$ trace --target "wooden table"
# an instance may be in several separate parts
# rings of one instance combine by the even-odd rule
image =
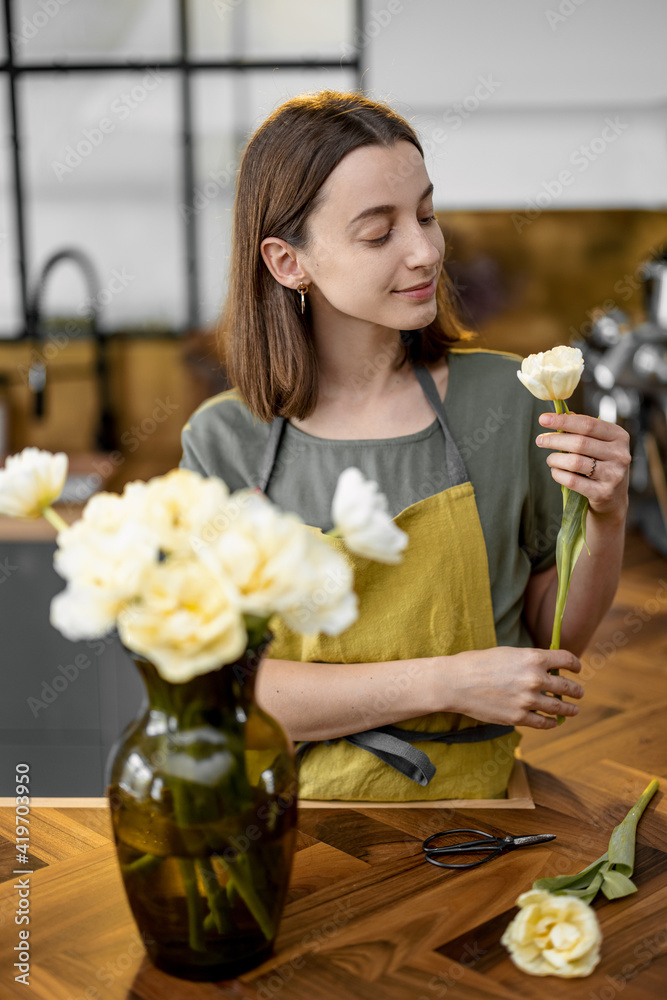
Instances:
[[[198,984],[176,979],[155,969],[146,956],[123,893],[104,799],[40,807],[35,799],[31,813],[30,942],[32,956],[29,988],[14,982],[13,958],[19,927],[13,923],[18,897],[14,842],[15,816],[8,800],[0,801],[0,996],[61,1000],[207,1000],[219,997],[290,1000],[506,1000],[543,997],[579,1000],[663,1000],[667,992],[667,670],[667,567],[664,561],[637,542],[626,549],[625,569],[615,604],[591,643],[582,676],[586,692],[579,715],[549,733],[523,730],[522,750],[535,809],[457,809],[409,808],[300,809],[298,842],[290,888],[273,960],[233,982]],[[661,788],[640,820],[634,880],[639,892],[611,903],[601,897],[594,905],[603,931],[602,960],[592,975],[583,979],[534,978],[517,970],[498,941],[515,911],[515,900],[536,878],[581,870],[606,850],[610,833],[653,777],[661,778]],[[433,831],[468,825],[496,833],[556,833],[556,841],[516,852],[472,871],[454,873],[434,868],[423,860],[420,842]]]
[[[14,809],[0,808],[0,924],[3,946],[0,961],[0,997],[31,997],[47,1000],[140,1000],[230,997],[295,1000],[433,1000],[459,998],[563,997],[611,1000],[624,989],[631,999],[664,997],[667,980],[667,804],[660,790],[641,820],[637,849],[636,894],[610,903],[601,898],[595,905],[604,935],[602,961],[590,978],[568,980],[531,978],[515,968],[498,940],[515,911],[515,898],[539,877],[580,870],[606,850],[609,834],[655,773],[667,778],[667,752],[664,716],[647,715],[633,737],[661,767],[642,772],[615,761],[586,762],[586,753],[565,752],[561,766],[552,769],[526,768],[536,808],[519,810],[367,809],[302,809],[291,886],[273,960],[236,981],[211,984],[189,983],[156,970],[147,958],[127,904],[117,866],[107,809],[102,800],[72,800],[72,806],[31,807],[30,988],[15,982],[13,965],[19,927],[13,923],[18,897],[14,844]],[[447,827],[469,825],[494,832],[550,832],[558,835],[550,844],[520,851],[472,871],[454,872],[437,869],[423,861],[421,843],[427,835]]]

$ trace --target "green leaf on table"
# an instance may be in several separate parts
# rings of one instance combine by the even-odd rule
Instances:
[[[607,852],[579,873],[538,879],[533,884],[533,889],[545,890],[555,894],[570,893],[574,894],[574,890],[585,889],[589,886],[599,870],[608,860],[608,854]]]
[[[621,823],[614,828],[610,838],[608,851],[581,872],[573,874],[539,879],[533,883],[533,889],[545,890],[555,895],[569,894],[576,896],[586,903],[591,903],[601,888],[607,899],[621,898],[638,890],[630,878],[634,869],[636,831],[639,820],[648,803],[659,787],[658,779],[653,779]]]
[[[636,831],[639,820],[648,803],[659,787],[659,782],[654,778],[649,784],[638,801],[627,814],[623,821],[614,828],[609,843],[609,857],[616,870],[627,876],[632,876],[634,868]]]
[[[637,888],[629,877],[611,868],[605,872],[601,888],[604,895],[607,899],[621,898],[637,891]]]
[[[578,891],[574,891],[584,903],[590,904],[593,900],[602,886],[608,870],[606,861],[597,872],[587,889]]]

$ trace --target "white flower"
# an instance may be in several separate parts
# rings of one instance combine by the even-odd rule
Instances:
[[[342,472],[337,483],[332,502],[332,519],[336,530],[343,538],[350,551],[373,560],[389,564],[399,563],[402,558],[400,554],[407,544],[408,536],[398,528],[388,514],[388,505],[386,497],[378,491],[377,483],[365,479],[359,469],[351,466]]]
[[[61,452],[56,454],[33,447],[27,447],[20,454],[7,457],[4,469],[0,470],[0,513],[16,517],[37,518],[41,516],[45,508],[50,506],[61,494],[66,480],[68,463],[67,456]]]
[[[295,515],[281,512],[265,497],[253,491],[238,491],[229,499],[224,516],[218,519],[217,531],[212,525],[207,525],[202,538],[193,542],[193,548],[215,576],[231,580],[238,591],[242,612],[263,618],[279,612],[295,630],[306,633],[325,632],[332,635],[341,632],[356,620],[358,601],[353,589],[353,571],[348,561]]]
[[[540,890],[531,890],[520,895],[517,901],[520,911],[506,929],[500,941],[507,948],[515,965],[523,971],[540,976],[553,975],[568,978],[589,976],[600,960],[601,931],[594,910],[575,895],[556,895]]]
[[[290,628],[303,634],[312,634],[323,632],[329,635],[338,635],[356,621],[358,616],[358,598],[353,588],[353,570],[346,557],[335,550],[325,538],[309,533],[307,556],[299,571],[298,580],[301,593],[297,601],[290,606],[277,609]]]
[[[237,660],[246,648],[247,636],[236,590],[233,585],[213,576],[195,555],[187,559],[169,559],[149,567],[143,577],[140,597],[130,605],[125,605],[118,614],[118,629],[121,640],[127,648],[148,658],[167,681],[180,683]]]
[[[303,592],[304,576],[304,564],[308,557],[309,531],[296,515],[282,513],[265,497],[253,491],[242,490],[235,493],[229,500],[217,521],[204,524],[200,539],[192,539],[192,547],[215,575],[232,581],[239,592],[242,612],[260,617],[267,617],[298,600]]]
[[[142,576],[148,566],[157,563],[160,553],[159,535],[147,524],[130,519],[123,498],[114,493],[99,493],[89,501],[80,520],[58,535],[58,548],[54,556],[54,568],[69,584],[68,589],[51,603],[51,623],[70,639],[98,637],[114,627],[116,617],[122,606],[141,592]]]
[[[521,370],[517,375],[521,382],[533,395],[542,400],[566,400],[571,396],[579,382],[584,365],[581,349],[565,346],[559,346],[551,350],[530,355],[522,361]]]
[[[151,479],[147,484],[139,482],[127,484],[123,496],[134,517],[146,521],[160,537],[160,547],[164,552],[186,555],[191,549],[191,537],[201,535],[208,526],[215,526],[223,515],[229,496],[229,490],[221,479],[214,477],[206,478],[191,470],[175,469],[165,475]]]
[[[56,595],[52,600],[50,608],[50,623],[64,636],[71,641],[98,638],[108,633],[115,626],[116,618],[121,603],[112,596],[101,589],[68,585],[65,589]]]

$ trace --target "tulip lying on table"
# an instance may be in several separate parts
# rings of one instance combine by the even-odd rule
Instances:
[[[595,913],[589,905],[601,888],[607,899],[621,898],[638,890],[630,878],[634,869],[636,827],[640,817],[659,785],[655,778],[649,784],[636,804],[611,834],[608,851],[587,868],[576,874],[536,880],[531,890],[520,895],[517,901],[519,912],[506,928],[500,942],[507,949],[514,964],[523,971],[533,975],[572,978],[588,976],[600,961],[601,930]]]
[[[634,871],[636,829],[639,819],[650,800],[659,787],[659,782],[654,778],[649,784],[638,801],[628,813],[623,821],[614,828],[610,838],[608,851],[584,870],[574,875],[566,875],[539,879],[532,884],[535,890],[546,890],[555,895],[565,894],[579,897],[583,902],[590,903],[601,889],[607,899],[619,898],[638,891],[630,877]]]

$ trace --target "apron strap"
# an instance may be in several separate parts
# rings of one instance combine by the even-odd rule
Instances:
[[[270,426],[269,434],[262,461],[259,482],[257,488],[259,491],[265,494],[274,464],[285,422],[285,418],[277,415],[273,420]]]
[[[412,745],[413,742],[473,743],[494,739],[514,731],[514,727],[497,724],[484,724],[452,732],[427,732],[408,730],[389,725],[348,735],[340,738],[371,753],[421,786],[427,785],[435,774],[436,769],[427,754]],[[296,748],[296,755],[299,763],[305,753],[319,742],[330,745],[338,740],[326,740],[324,741],[305,741]]]
[[[429,371],[423,365],[413,365],[415,374],[428,401],[436,414],[445,438],[446,452],[446,469],[449,486],[453,487],[468,482],[469,478],[463,459],[455,443],[447,422],[444,405],[441,399],[435,382]]]

